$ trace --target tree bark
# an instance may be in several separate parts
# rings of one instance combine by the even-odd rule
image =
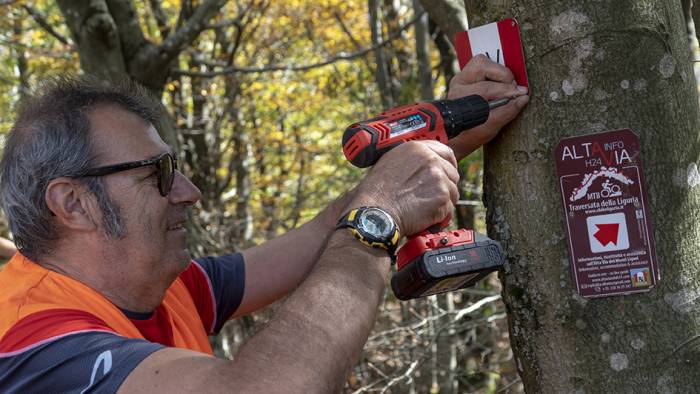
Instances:
[[[236,220],[233,232],[235,239],[241,244],[246,246],[251,243],[253,234],[253,221],[250,204],[252,185],[251,177],[253,157],[253,149],[251,139],[241,112],[241,92],[240,79],[228,75],[225,80],[229,117],[233,127],[232,139],[233,143],[234,156],[231,160],[231,171],[235,173],[236,203],[235,214]]]
[[[578,2],[574,0],[507,0],[495,2],[465,1],[472,27],[514,16],[520,22],[532,96],[524,113],[485,148],[485,199],[489,235],[501,242],[508,255],[510,271],[501,273],[516,364],[527,392],[561,393],[644,392],[675,393],[696,392],[700,376],[700,324],[700,288],[698,284],[700,248],[700,178],[696,163],[700,150],[698,101],[681,3],[635,0]],[[640,136],[654,235],[662,278],[656,288],[641,294],[588,299],[578,296],[572,284],[564,218],[555,170],[553,150],[561,138],[629,127]]]
[[[422,100],[434,100],[434,90],[432,76],[432,68],[430,60],[429,51],[428,15],[424,14],[416,23],[415,28],[416,55],[417,61],[417,70],[420,89]],[[419,0],[413,0],[414,13],[418,14],[424,11]]]
[[[24,31],[23,20],[20,16],[15,13],[12,14],[13,30],[13,39],[20,44],[12,46],[12,51],[15,61],[17,77],[19,83],[18,90],[20,98],[23,98],[27,96],[30,90],[29,81],[28,62],[24,47],[21,42],[21,37]]]
[[[380,94],[383,108],[393,108],[394,102],[388,66],[384,48],[378,44],[384,41],[382,32],[380,12],[380,5],[378,0],[368,0],[369,18],[372,45],[376,47],[374,51],[376,64],[375,76]]]
[[[434,37],[433,40],[440,54],[440,68],[444,76],[445,85],[445,89],[449,90],[449,83],[453,76],[460,71],[455,50],[451,41],[447,36],[447,34],[442,31],[432,19],[430,19],[429,24],[431,35]]]
[[[207,23],[225,4],[228,0],[204,0],[192,12],[190,17],[160,43],[156,44],[146,39],[141,29],[136,11],[131,0],[56,0],[76,44],[82,68],[85,72],[114,80],[129,78],[138,82],[149,89],[156,97],[160,97],[169,76],[170,64],[186,46],[193,42],[205,28]],[[174,147],[179,146],[172,119],[164,119],[161,123],[161,135],[166,142]]]
[[[461,0],[420,0],[424,9],[428,10],[430,17],[448,37],[452,41],[455,34],[468,28],[467,17],[465,11],[464,2]]]

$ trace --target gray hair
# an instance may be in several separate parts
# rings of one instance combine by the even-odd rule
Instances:
[[[108,83],[91,76],[55,78],[42,85],[38,93],[26,99],[21,103],[15,123],[7,139],[0,166],[0,199],[18,250],[34,261],[52,252],[61,234],[54,218],[45,201],[45,194],[50,180],[63,176],[73,176],[98,165],[98,161],[90,136],[89,112],[99,105],[116,105],[157,126],[162,107],[141,87],[127,81]],[[104,231],[108,237],[118,238],[124,235],[124,223],[117,204],[110,199],[99,177],[79,178],[94,195],[102,212]]]

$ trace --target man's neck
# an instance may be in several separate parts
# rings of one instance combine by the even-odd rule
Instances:
[[[162,302],[168,286],[158,286],[157,281],[146,283],[145,278],[134,277],[127,266],[123,264],[113,263],[117,260],[111,259],[90,257],[86,254],[79,256],[65,256],[60,253],[56,253],[51,256],[41,258],[36,262],[43,267],[81,282],[99,293],[120,309],[138,313],[152,313]]]

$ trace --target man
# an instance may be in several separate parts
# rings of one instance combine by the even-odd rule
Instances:
[[[157,114],[143,95],[107,88],[84,79],[59,81],[21,109],[0,165],[2,200],[19,250],[0,275],[0,392],[108,392],[141,393],[164,392],[334,392],[341,388],[348,370],[357,359],[373,323],[390,268],[388,251],[365,246],[336,223],[357,224],[348,212],[367,210],[388,229],[384,247],[394,247],[397,234],[411,235],[449,216],[458,197],[456,161],[494,137],[503,125],[513,119],[527,102],[526,90],[514,85],[511,71],[478,55],[451,83],[450,98],[479,93],[488,99],[520,96],[508,105],[492,112],[489,122],[453,140],[450,148],[435,142],[405,144],[386,154],[355,188],[298,229],[239,254],[192,260],[186,248],[185,211],[201,197],[199,191],[175,166],[174,155],[156,133]],[[226,320],[254,311],[288,294],[270,322],[241,348],[233,362],[212,357],[206,334],[217,332]]]

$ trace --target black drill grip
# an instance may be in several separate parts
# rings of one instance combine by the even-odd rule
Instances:
[[[440,110],[444,122],[445,132],[450,139],[458,135],[463,131],[481,125],[487,121],[489,114],[489,103],[482,97],[478,95],[470,95],[458,99],[450,100],[439,100],[432,102]]]

